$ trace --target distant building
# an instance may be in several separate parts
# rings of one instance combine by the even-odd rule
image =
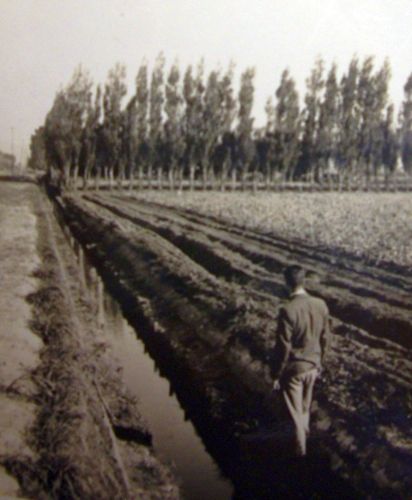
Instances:
[[[10,174],[10,175],[14,173],[15,163],[15,156],[11,154],[5,153],[1,151],[0,152],[0,174]]]

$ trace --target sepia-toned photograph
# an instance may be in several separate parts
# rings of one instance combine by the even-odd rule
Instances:
[[[0,0],[0,499],[69,500],[309,500],[412,499],[412,4],[411,0]]]

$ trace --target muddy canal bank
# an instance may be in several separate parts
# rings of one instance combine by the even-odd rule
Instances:
[[[2,317],[1,332],[1,407],[0,432],[1,446],[0,495],[13,497],[42,498],[180,498],[179,490],[170,469],[158,460],[151,445],[152,437],[135,399],[127,390],[121,377],[121,369],[97,321],[94,306],[83,291],[77,262],[52,213],[51,206],[34,184],[1,184],[2,264],[2,286],[0,300]]]
[[[231,498],[233,490],[229,480],[222,476],[216,463],[209,454],[189,417],[188,413],[181,405],[175,391],[175,385],[163,375],[162,364],[168,360],[163,360],[158,355],[153,359],[136,329],[131,326],[124,316],[120,305],[107,289],[92,262],[79,244],[68,234],[69,239],[77,257],[84,289],[93,303],[97,305],[97,315],[98,321],[106,336],[106,341],[110,345],[122,368],[124,381],[128,391],[136,397],[139,403],[139,410],[149,425],[155,453],[167,463],[172,463],[174,471],[179,479],[181,491],[184,498],[196,500],[204,498],[212,498],[216,500],[223,500]]]

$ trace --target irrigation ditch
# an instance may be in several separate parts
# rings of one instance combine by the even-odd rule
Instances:
[[[61,220],[61,226],[76,256],[79,268],[81,282],[92,303],[96,304],[97,321],[105,336],[106,340],[119,363],[127,392],[133,396],[139,404],[137,408],[150,430],[150,442],[156,455],[170,466],[178,479],[182,496],[186,499],[199,499],[207,496],[217,500],[231,498],[234,489],[230,481],[222,475],[217,464],[210,455],[192,423],[190,415],[182,406],[176,394],[176,390],[181,394],[180,390],[175,388],[172,381],[176,379],[179,386],[179,379],[174,376],[167,377],[164,367],[169,366],[170,360],[162,349],[155,353],[148,342],[144,343],[139,332],[127,320],[118,301],[107,288],[92,261],[86,254],[81,245],[71,234],[67,227]]]
[[[38,286],[26,298],[32,311],[29,329],[43,341],[38,364],[24,373],[25,380],[33,385],[30,401],[34,408],[35,419],[25,431],[25,441],[32,454],[11,453],[7,448],[1,451],[1,465],[18,481],[21,498],[51,499],[89,499],[180,498],[178,483],[170,468],[155,456],[152,446],[152,437],[133,396],[127,391],[119,374],[119,368],[95,320],[92,305],[80,290],[78,269],[72,253],[56,220],[49,202],[36,186],[25,191],[25,195],[31,205],[37,226],[37,249],[39,264],[33,275]],[[17,392],[15,397],[22,398]]]

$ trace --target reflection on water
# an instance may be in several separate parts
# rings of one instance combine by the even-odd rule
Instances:
[[[138,398],[140,412],[148,423],[153,437],[153,446],[158,455],[165,461],[173,464],[181,483],[181,487],[184,498],[197,500],[206,499],[218,500],[232,498],[232,484],[221,476],[216,464],[206,450],[191,421],[187,420],[168,380],[160,375],[156,364],[146,351],[143,342],[137,337],[136,332],[128,323],[122,313],[120,306],[105,289],[102,281],[95,269],[90,263],[78,242],[66,233],[77,256],[83,286],[97,308],[97,318],[104,331],[106,336],[123,368],[124,380],[130,392]]]

